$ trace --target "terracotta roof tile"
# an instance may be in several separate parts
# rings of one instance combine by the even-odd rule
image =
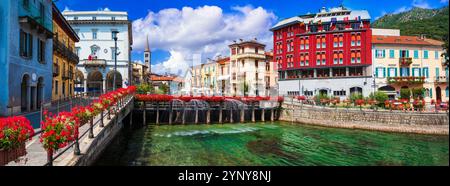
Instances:
[[[385,36],[375,35],[373,36],[372,37],[372,43],[377,44],[396,44],[415,45],[427,45],[440,46],[444,43],[443,42],[431,39],[420,39],[419,37],[415,36]]]

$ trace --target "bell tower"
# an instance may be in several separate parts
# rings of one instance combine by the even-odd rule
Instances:
[[[148,34],[147,37],[146,47],[144,51],[144,64],[148,65],[148,71],[150,75],[151,73],[151,51],[149,45]]]

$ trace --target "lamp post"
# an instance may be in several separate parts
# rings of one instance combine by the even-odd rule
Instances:
[[[113,84],[113,90],[116,90],[116,82],[117,66],[117,38],[118,40],[117,35],[120,32],[116,31],[112,31],[114,41],[115,41],[114,59],[114,67]]]

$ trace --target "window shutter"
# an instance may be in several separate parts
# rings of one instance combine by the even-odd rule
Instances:
[[[433,96],[433,89],[431,88],[430,90],[429,88],[430,98],[434,97]]]
[[[409,50],[406,50],[406,57],[409,57]]]
[[[382,57],[385,58],[385,50],[382,50]]]
[[[412,71],[412,75],[414,78],[415,74],[415,68],[413,68]]]
[[[378,66],[375,70],[375,77],[380,77],[378,75],[378,71],[379,67]]]
[[[387,77],[391,77],[390,69],[392,68],[387,68]]]
[[[383,78],[386,77],[386,68],[383,68]]]
[[[395,77],[398,77],[397,70],[399,69],[395,68]]]

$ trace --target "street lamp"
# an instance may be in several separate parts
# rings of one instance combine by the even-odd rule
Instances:
[[[116,90],[116,82],[117,66],[117,38],[118,40],[117,35],[120,32],[116,31],[112,31],[114,41],[115,41],[114,59],[114,67],[113,84],[113,90]]]

